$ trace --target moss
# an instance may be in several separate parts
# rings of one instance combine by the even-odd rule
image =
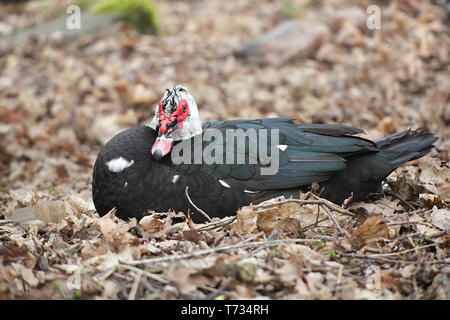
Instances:
[[[83,6],[89,5],[93,5],[92,12],[96,14],[102,14],[113,13],[118,14],[121,20],[129,24],[141,33],[150,33],[159,34],[160,28],[156,14],[156,10],[153,3],[149,0],[80,0],[79,4]]]

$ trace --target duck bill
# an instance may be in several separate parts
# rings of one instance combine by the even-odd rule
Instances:
[[[156,139],[152,147],[151,152],[152,156],[157,160],[159,160],[165,156],[169,153],[170,153],[173,143],[173,139],[165,136],[164,134]]]

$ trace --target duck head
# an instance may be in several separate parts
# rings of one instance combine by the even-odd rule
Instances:
[[[149,126],[155,130],[158,135],[152,147],[151,152],[152,156],[158,160],[162,158],[171,151],[174,142],[192,138],[202,132],[202,128],[197,106],[194,99],[184,87],[180,86],[174,86],[167,88],[156,109],[155,115]]]

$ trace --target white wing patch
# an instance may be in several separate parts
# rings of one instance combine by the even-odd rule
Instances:
[[[285,151],[288,146],[286,145],[277,145],[276,147],[283,151]]]
[[[254,191],[248,190],[244,190],[244,193],[258,193],[261,191]]]
[[[174,175],[171,181],[174,185],[178,180],[180,176],[178,175]]]
[[[134,161],[134,160],[129,161],[123,158],[124,157],[121,157],[114,159],[107,162],[106,163],[107,166],[110,171],[113,172],[117,173],[122,171],[127,168],[133,165]]]
[[[227,188],[231,188],[231,187],[228,183],[224,181],[219,179],[220,184],[225,187]]]

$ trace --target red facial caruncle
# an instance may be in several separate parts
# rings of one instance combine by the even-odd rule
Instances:
[[[171,150],[173,142],[172,131],[172,127],[176,124],[181,131],[183,127],[183,122],[189,114],[189,107],[188,103],[185,99],[181,99],[178,104],[176,109],[167,117],[163,109],[163,99],[161,99],[159,103],[159,109],[158,113],[159,119],[159,129],[158,136],[153,144],[151,152],[154,158],[158,160],[168,154]]]
[[[173,124],[175,120],[177,120],[177,124],[180,130],[181,130],[183,126],[182,123],[187,117],[189,113],[189,105],[185,99],[180,100],[176,109],[171,115],[167,118],[163,110],[162,105],[163,99],[161,99],[159,105],[159,112],[160,128],[160,132],[164,134],[166,133],[168,128]]]

